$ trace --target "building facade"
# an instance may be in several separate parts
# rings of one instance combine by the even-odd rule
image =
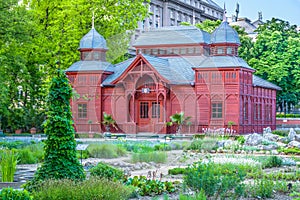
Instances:
[[[241,134],[256,132],[262,132],[266,126],[275,129],[276,123],[275,113],[276,105],[276,90],[281,90],[277,86],[254,75],[255,70],[248,65],[244,60],[238,57],[238,49],[240,42],[238,35],[235,30],[230,27],[227,21],[223,21],[219,27],[211,34],[192,26],[177,26],[165,28],[152,29],[141,34],[135,42],[136,56],[116,65],[112,65],[106,61],[106,54],[107,48],[105,40],[94,28],[81,39],[79,50],[81,54],[80,60],[68,68],[66,72],[72,86],[77,93],[71,101],[72,110],[75,126],[77,132],[101,132],[105,130],[101,123],[103,112],[111,114],[118,124],[114,132],[131,133],[149,132],[156,133],[167,133],[174,132],[174,127],[167,127],[166,122],[170,121],[170,116],[183,111],[186,116],[191,116],[191,125],[183,127],[183,132],[198,133],[204,132],[210,129],[227,129],[231,123],[234,133]]]
[[[139,29],[143,30],[149,28],[149,27],[154,28],[164,27],[169,26],[178,26],[182,22],[188,22],[191,24],[202,23],[205,19],[214,20],[218,20],[218,19],[222,20],[223,16],[223,9],[211,0],[151,0],[149,7],[149,11],[150,15],[144,22],[139,23]]]

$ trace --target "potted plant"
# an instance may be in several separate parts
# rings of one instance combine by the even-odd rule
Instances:
[[[191,118],[190,116],[186,117],[184,116],[184,112],[179,112],[181,113],[176,113],[171,116],[170,117],[171,121],[166,123],[167,126],[171,126],[175,124],[177,126],[176,130],[176,134],[181,134],[181,130],[183,125],[186,124],[184,125],[188,125],[190,124],[189,121]]]
[[[110,133],[110,130],[111,126],[117,129],[118,130],[115,124],[116,124],[116,122],[113,118],[112,115],[108,114],[104,112],[103,113],[103,119],[102,123],[105,127],[105,129],[106,133]]]
[[[30,128],[30,133],[32,134],[36,134],[36,129],[34,125],[35,124],[32,124],[32,128]]]

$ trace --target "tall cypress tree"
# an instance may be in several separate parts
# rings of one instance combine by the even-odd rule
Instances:
[[[41,166],[37,171],[32,181],[28,183],[26,189],[32,190],[36,184],[47,179],[63,179],[65,178],[73,180],[83,180],[85,177],[84,171],[76,156],[76,147],[75,134],[73,126],[72,117],[70,106],[70,100],[72,93],[72,89],[69,84],[68,80],[63,72],[59,71],[58,75],[52,79],[52,80],[47,100],[47,119],[44,125],[47,138],[45,142],[45,150],[44,161]]]

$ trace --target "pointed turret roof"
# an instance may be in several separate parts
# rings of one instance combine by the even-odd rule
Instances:
[[[81,40],[79,49],[88,48],[94,48],[107,49],[106,41],[103,36],[98,33],[93,27]]]
[[[241,44],[239,38],[238,34],[235,29],[234,29],[229,25],[227,21],[223,21],[219,27],[217,27],[211,35],[211,44],[222,43],[228,43]]]

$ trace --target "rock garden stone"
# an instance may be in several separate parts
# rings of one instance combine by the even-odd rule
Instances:
[[[288,143],[288,147],[295,147],[300,148],[300,142],[296,141],[292,141]]]
[[[296,141],[300,142],[300,134],[296,134],[295,137],[295,141]]]
[[[264,128],[263,131],[263,136],[265,134],[272,133],[272,131],[270,127],[266,127],[268,128]]]
[[[263,139],[264,138],[260,135],[256,133],[254,133],[246,137],[245,145],[252,146],[256,146],[262,143]]]
[[[287,137],[283,137],[281,138],[280,139],[279,137],[278,142],[287,143],[289,142],[289,138]]]
[[[279,137],[280,136],[271,133],[267,133],[263,135],[264,138],[270,141],[274,141],[274,142],[278,141]]]
[[[273,155],[278,155],[279,154],[277,150],[272,150],[271,153]]]
[[[294,129],[292,128],[291,127],[288,135],[289,142],[290,141],[294,141],[295,140],[295,136],[297,135]]]
[[[271,145],[262,145],[260,148],[260,149],[270,151],[270,150],[274,150],[277,149],[278,146],[274,144],[269,144]]]

